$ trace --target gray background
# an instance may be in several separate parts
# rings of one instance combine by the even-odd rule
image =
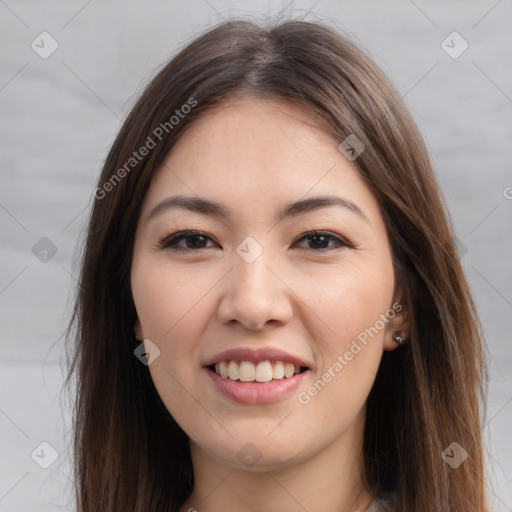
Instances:
[[[488,405],[483,431],[490,455],[488,465],[495,511],[512,511],[512,443],[509,436],[512,419],[512,354],[509,330],[512,313],[512,215],[512,105],[512,38],[510,30],[511,0],[451,1],[398,0],[379,1],[258,2],[254,1],[194,0],[187,2],[79,1],[47,2],[0,0],[0,129],[1,151],[0,221],[1,225],[0,316],[2,331],[0,367],[0,512],[70,510],[70,404],[61,393],[63,378],[63,330],[69,317],[70,291],[75,283],[76,257],[99,170],[121,122],[154,70],[199,32],[227,17],[252,15],[262,19],[280,12],[297,15],[312,11],[305,19],[331,20],[365,49],[391,78],[410,107],[426,139],[460,243],[461,255],[485,328],[489,347],[490,380]],[[42,59],[30,45],[46,30],[60,45],[48,59]],[[455,30],[470,44],[458,58],[451,58],[440,44]],[[58,252],[45,254],[33,248],[43,236],[51,240]],[[51,449],[39,446],[44,440],[58,452],[58,459],[45,471],[34,461],[50,463]],[[446,42],[456,51],[462,49],[461,42],[451,36]]]

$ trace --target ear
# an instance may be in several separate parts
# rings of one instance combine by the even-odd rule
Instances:
[[[391,304],[390,307],[388,316],[389,320],[386,327],[384,342],[384,350],[392,351],[399,347],[400,345],[392,339],[394,334],[397,330],[399,335],[409,337],[410,335],[410,306],[407,299],[407,296],[402,286],[398,286]]]
[[[137,316],[134,327],[135,338],[139,341],[143,341],[144,340],[144,336],[142,332],[142,329],[140,321],[138,317],[139,316]]]

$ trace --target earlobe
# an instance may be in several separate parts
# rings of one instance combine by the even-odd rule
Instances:
[[[410,341],[410,314],[408,300],[401,286],[395,295],[395,297],[391,309],[395,312],[394,316],[390,319],[386,330],[384,342],[384,350],[391,351]]]

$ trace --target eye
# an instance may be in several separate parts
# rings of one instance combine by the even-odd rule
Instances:
[[[166,238],[159,243],[158,246],[163,249],[189,250],[206,248],[205,245],[207,241],[212,239],[201,231],[182,231],[174,234]],[[178,244],[183,241],[185,242],[185,246],[181,245],[180,247]]]
[[[207,243],[213,239],[201,231],[191,231],[190,230],[176,233],[166,238],[159,242],[158,247],[162,249],[183,250],[195,250],[208,248]],[[316,252],[321,251],[330,250],[342,247],[350,247],[350,244],[338,236],[332,233],[323,231],[310,231],[297,240],[300,242],[304,240],[312,242],[306,249],[310,249]],[[333,241],[335,246],[328,244]],[[178,245],[183,242],[185,244]]]
[[[312,249],[316,251],[330,250],[342,247],[350,247],[350,245],[344,240],[330,232],[312,231],[302,236],[298,241],[307,240],[311,240],[313,244],[307,244],[313,247],[307,247],[308,249]],[[328,247],[330,241],[334,241],[336,245]]]

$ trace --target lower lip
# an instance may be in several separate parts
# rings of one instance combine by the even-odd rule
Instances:
[[[245,382],[237,381],[222,377],[206,367],[205,370],[215,386],[220,393],[238,403],[253,404],[259,404],[279,401],[296,390],[304,377],[310,370],[307,370],[292,377],[262,383],[256,382]]]

